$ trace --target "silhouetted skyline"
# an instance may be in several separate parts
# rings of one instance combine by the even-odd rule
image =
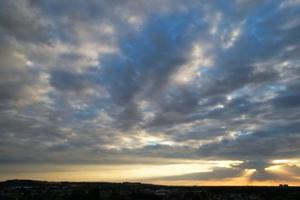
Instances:
[[[166,0],[82,1],[40,0],[2,0],[0,6],[0,180],[25,179],[67,181],[139,181],[149,183],[175,185],[277,185],[282,182],[291,185],[300,184],[300,20],[300,0],[236,0],[230,1]]]

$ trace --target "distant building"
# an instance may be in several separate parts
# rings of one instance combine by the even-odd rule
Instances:
[[[288,187],[288,184],[279,184],[279,187]]]

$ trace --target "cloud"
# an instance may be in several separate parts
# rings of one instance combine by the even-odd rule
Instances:
[[[247,134],[247,133],[242,134],[236,138],[232,139],[224,139],[219,142],[207,144],[199,148],[199,154],[201,155],[232,158],[249,159],[253,159],[257,158],[263,159],[283,157],[298,157],[297,153],[299,150],[297,147],[299,142],[298,138],[299,128],[298,123],[294,124],[290,123],[285,125],[279,125],[271,124],[259,130],[259,129],[252,133]]]
[[[251,182],[258,181],[297,181],[297,177],[299,174],[299,166],[295,165],[283,165],[279,167],[285,171],[271,170],[273,166],[278,167],[278,165],[273,165],[271,162],[255,160],[246,160],[245,162],[233,164],[229,167],[212,167],[210,171],[194,173],[189,173],[181,175],[159,177],[149,180],[173,181],[210,181],[214,180],[223,181],[227,181],[231,179],[235,179],[243,177],[250,184]],[[290,176],[287,176],[286,173],[290,173]]]
[[[51,22],[40,12],[39,8],[33,6],[27,1],[15,1],[13,2],[7,1],[1,3],[0,20],[1,24],[0,28],[1,32],[11,37],[15,37],[17,39],[25,42],[40,43],[47,43],[54,39],[53,33],[52,26]]]
[[[171,181],[182,180],[186,181],[189,180],[222,180],[222,179],[238,177],[241,175],[242,175],[242,171],[238,169],[226,168],[215,168],[210,172],[206,172],[194,173],[182,175],[174,176],[163,178],[158,178],[161,180]]]
[[[266,169],[273,159],[298,159],[299,155],[299,80],[300,76],[299,55],[299,1],[257,1],[239,0],[224,4],[220,1],[201,2],[190,0],[184,3],[180,1],[142,1],[138,3],[131,1],[64,2],[60,1],[28,1],[0,2],[0,107],[1,163],[101,163],[142,163],[147,158],[174,159],[231,159],[244,161],[244,165],[250,165],[249,161],[264,163],[259,167],[255,162],[253,180],[282,179]],[[186,175],[174,179],[197,177],[201,179],[233,177],[239,176],[242,171],[252,167],[242,166],[222,169],[216,168],[211,172]],[[287,171],[294,172],[294,167],[284,166]]]

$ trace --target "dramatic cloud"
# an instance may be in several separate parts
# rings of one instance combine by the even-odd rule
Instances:
[[[282,1],[264,0],[255,1],[237,0],[228,2],[218,1],[175,0],[159,1],[73,1],[45,0],[39,1],[23,0],[11,1],[5,0],[0,3],[0,161],[3,165],[75,165],[94,164],[101,165],[132,164],[163,165],[184,163],[188,167],[191,163],[200,161],[209,165],[206,170],[194,170],[168,176],[157,175],[153,181],[225,180],[247,177],[249,181],[289,181],[299,184],[300,126],[300,2],[295,0]],[[225,166],[210,165],[211,160],[222,163],[223,160],[240,162]],[[289,160],[277,165],[276,160]]]

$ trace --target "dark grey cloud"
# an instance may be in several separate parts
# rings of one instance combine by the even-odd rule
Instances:
[[[51,22],[40,12],[39,8],[34,7],[30,2],[26,1],[1,1],[0,20],[0,31],[5,34],[24,42],[31,42],[35,43],[37,42],[48,43],[52,40],[56,38],[53,32],[53,28]]]
[[[109,56],[103,60],[103,72],[101,75],[105,78],[104,83],[111,94],[114,101],[119,105],[125,105],[124,112],[129,112],[136,109],[127,107],[134,106],[138,98],[154,98],[164,90],[168,83],[171,75],[183,64],[187,61],[187,57],[186,53],[191,48],[192,42],[197,39],[206,25],[201,21],[201,15],[194,13],[180,13],[164,16],[150,16],[150,20],[145,23],[142,31],[128,36],[120,40],[120,54]]]
[[[263,126],[261,129],[258,129],[253,132],[248,134],[246,133],[239,136],[235,139],[224,139],[219,142],[206,145],[199,148],[200,155],[213,156],[220,157],[235,158],[252,159],[256,158],[263,159],[273,158],[274,159],[282,157],[288,157],[293,158],[298,157],[299,145],[299,122],[295,123],[288,123],[283,125],[277,124],[271,124]]]
[[[295,109],[300,106],[298,99],[299,99],[300,92],[300,84],[297,82],[292,82],[292,83],[287,85],[285,90],[278,93],[278,97],[277,95],[272,101],[273,106],[276,108],[281,109],[279,108],[287,109],[291,108],[292,110],[293,108]]]
[[[85,73],[84,74],[73,72],[55,70],[51,72],[51,75],[50,84],[58,90],[65,91],[72,91],[79,92],[95,85],[97,81],[93,74]]]

